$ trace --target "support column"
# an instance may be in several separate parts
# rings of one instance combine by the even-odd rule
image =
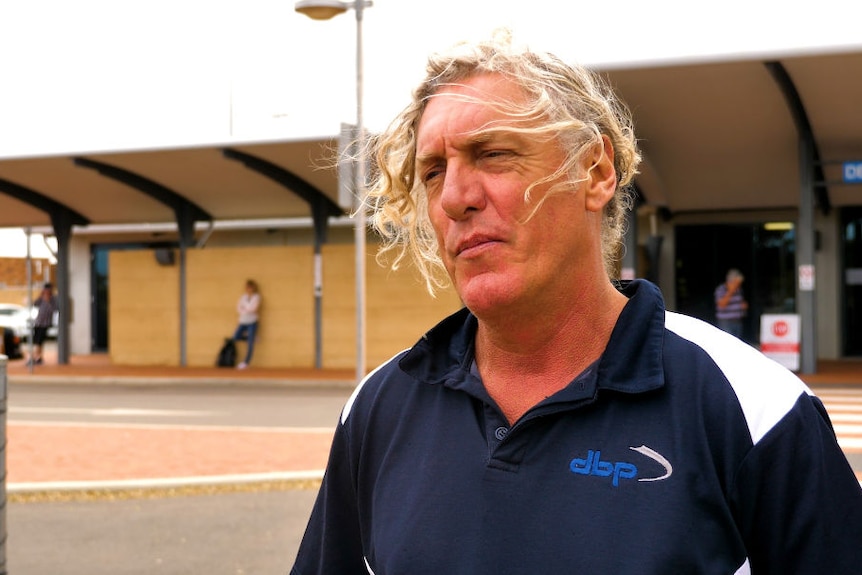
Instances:
[[[620,278],[622,280],[634,280],[638,275],[637,263],[638,259],[638,235],[637,208],[633,206],[627,211],[626,218],[626,232],[623,241],[623,253]]]
[[[800,316],[800,373],[807,374],[817,373],[816,340],[816,288],[814,211],[815,207],[814,188],[814,154],[810,139],[801,136],[799,144],[800,191],[799,218],[796,237],[797,267],[797,310]]]
[[[8,401],[7,384],[7,357],[0,354],[0,575],[7,575],[6,556],[7,529],[6,525],[7,505],[7,492],[6,488],[7,478],[7,407]]]
[[[70,355],[69,322],[71,315],[69,246],[72,234],[72,220],[67,211],[60,211],[52,215],[52,224],[57,241],[57,265],[56,280],[59,316],[57,345],[58,353],[58,364],[65,365],[69,363]]]

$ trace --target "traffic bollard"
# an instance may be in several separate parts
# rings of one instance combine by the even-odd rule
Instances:
[[[7,472],[6,466],[7,458],[7,435],[6,431],[7,409],[7,357],[0,354],[0,575],[7,575],[6,560],[6,547],[7,535],[6,522],[7,500],[6,484]]]

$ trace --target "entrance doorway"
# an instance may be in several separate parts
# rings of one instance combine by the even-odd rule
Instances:
[[[91,244],[91,352],[96,353],[107,352],[109,348],[109,334],[110,330],[109,303],[110,294],[109,285],[109,255],[110,251],[167,248],[177,247],[172,242],[152,242],[148,243]]]
[[[844,208],[841,213],[841,218],[843,293],[842,299],[844,324],[842,328],[843,334],[843,355],[847,357],[862,356],[862,208]]]
[[[715,288],[724,281],[728,270],[736,267],[744,276],[743,291],[749,306],[748,314],[744,321],[743,339],[753,345],[759,344],[760,316],[766,313],[795,313],[795,228],[789,221],[760,223],[677,226],[675,230],[677,311],[699,318],[712,324],[716,324],[714,296]]]

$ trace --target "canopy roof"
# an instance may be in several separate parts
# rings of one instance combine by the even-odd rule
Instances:
[[[814,178],[822,182],[816,194],[818,207],[825,212],[837,206],[862,204],[862,187],[842,184],[841,162],[862,160],[862,50],[849,52],[786,56],[773,61],[747,59],[604,70],[606,76],[633,113],[645,160],[636,184],[645,201],[672,214],[721,210],[796,209],[800,198],[799,135],[810,135],[821,173]],[[196,221],[212,219],[217,221],[309,217],[314,201],[330,216],[338,215],[338,174],[334,165],[337,136],[315,140],[258,142],[248,144],[5,159],[0,160],[0,227],[50,226],[56,209],[65,211],[75,225],[158,224],[176,222],[179,205]]]

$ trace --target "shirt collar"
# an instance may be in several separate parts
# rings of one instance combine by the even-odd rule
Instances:
[[[584,376],[595,381],[597,388],[627,393],[638,393],[660,388],[664,385],[663,360],[662,356],[665,308],[661,294],[656,286],[644,280],[636,280],[621,284],[621,292],[629,298],[613,330],[605,351],[599,360],[575,381]],[[418,380],[468,390],[474,386],[477,379],[469,373],[474,357],[474,341],[478,320],[464,307],[427,332],[399,362],[401,369]]]

